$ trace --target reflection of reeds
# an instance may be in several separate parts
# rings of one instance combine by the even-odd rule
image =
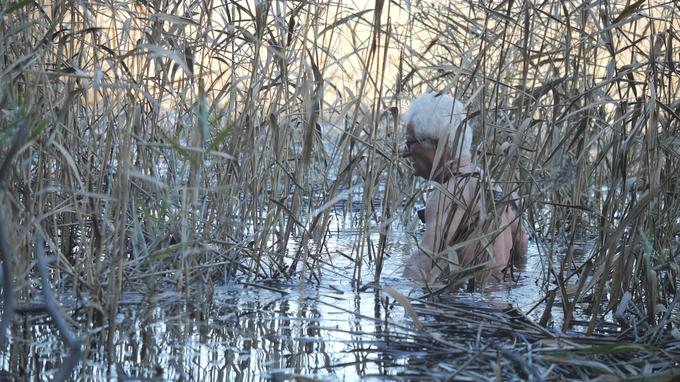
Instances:
[[[397,115],[406,100],[429,87],[447,91],[471,102],[470,108],[478,111],[477,138],[485,143],[476,161],[509,191],[517,189],[523,198],[527,222],[545,260],[545,296],[558,296],[565,308],[565,328],[580,300],[587,295],[593,303],[589,333],[604,315],[622,310],[617,318],[624,326],[652,333],[673,325],[678,273],[678,145],[677,20],[673,5],[635,2],[626,7],[605,4],[508,2],[496,10],[474,4],[422,6],[397,10],[394,3],[377,2],[376,11],[361,11],[315,2],[290,3],[270,2],[216,4],[155,1],[131,4],[54,4],[37,1],[5,4],[0,32],[2,132],[2,204],[9,235],[8,249],[2,252],[5,287],[14,279],[17,301],[27,303],[31,293],[34,232],[43,231],[49,252],[56,256],[52,282],[93,296],[85,305],[90,317],[114,319],[122,290],[171,286],[189,298],[205,285],[235,277],[266,279],[296,276],[318,280],[333,205],[345,190],[362,190],[352,257],[355,283],[362,282],[366,261],[374,262],[378,282],[387,247],[387,227],[411,207],[417,197],[398,155],[401,134]],[[574,244],[586,238],[596,243],[585,259],[574,256]],[[380,230],[379,243],[372,243],[369,234],[376,224]],[[4,291],[5,307],[11,307],[14,294]],[[555,254],[563,237],[566,256]],[[347,206],[358,196],[349,192]],[[1,328],[9,325],[5,311]],[[382,208],[373,208],[378,195]]]

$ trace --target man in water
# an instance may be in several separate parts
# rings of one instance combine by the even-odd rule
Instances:
[[[466,113],[463,104],[447,95],[428,93],[415,99],[405,115],[406,129],[406,142],[401,156],[411,160],[415,175],[431,181],[435,189],[428,195],[424,214],[425,230],[419,247],[407,261],[404,275],[413,280],[431,282],[443,274],[448,274],[456,284],[475,278],[486,279],[485,275],[498,273],[510,264],[514,253],[524,253],[527,249],[527,237],[519,222],[512,194],[505,196],[499,186],[492,184],[478,167],[471,163],[470,150],[472,138],[472,127],[465,121]]]

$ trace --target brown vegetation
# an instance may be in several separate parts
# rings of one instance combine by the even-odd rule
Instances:
[[[2,340],[17,304],[28,304],[36,290],[38,251],[44,244],[51,258],[50,285],[85,299],[91,326],[107,321],[112,334],[121,293],[127,290],[155,291],[169,287],[189,298],[228,278],[319,280],[319,265],[327,255],[323,245],[334,204],[353,200],[340,195],[346,189],[362,190],[357,236],[352,253],[355,283],[362,282],[366,262],[375,262],[377,282],[386,249],[385,229],[378,244],[367,239],[371,224],[386,227],[398,219],[413,219],[410,208],[418,193],[399,158],[402,131],[397,116],[411,97],[428,89],[443,90],[469,101],[471,111],[479,111],[477,141],[485,144],[476,160],[494,177],[523,195],[527,220],[545,263],[546,312],[556,299],[564,304],[564,327],[568,329],[575,304],[588,298],[593,304],[588,335],[607,313],[644,342],[657,342],[677,327],[678,269],[680,214],[679,44],[677,6],[672,2],[641,1],[615,5],[605,2],[505,2],[489,7],[472,2],[460,6],[378,1],[368,10],[350,9],[341,4],[305,2],[144,2],[126,3],[15,1],[0,6],[0,160],[0,214],[3,291]],[[574,255],[575,242],[592,239],[594,247],[578,262]],[[381,209],[372,208],[376,197],[382,201]]]

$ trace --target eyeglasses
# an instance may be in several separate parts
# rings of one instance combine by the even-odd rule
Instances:
[[[421,141],[413,139],[415,140],[406,140],[405,143],[406,148],[410,150],[411,145],[418,143]]]
[[[404,142],[407,149],[411,149],[409,148],[414,144],[420,144],[428,142],[434,142],[430,139],[416,139],[410,140],[408,139]]]
[[[421,140],[415,139],[408,139],[404,142],[405,146],[405,149],[403,153],[402,152],[402,157],[409,157],[411,154],[410,149],[412,145],[417,144],[421,144],[427,142],[431,142],[431,140],[429,139],[419,139]]]

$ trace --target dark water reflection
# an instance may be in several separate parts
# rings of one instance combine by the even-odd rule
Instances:
[[[121,330],[116,357],[128,375],[147,378],[159,374],[167,380],[227,380],[244,381],[269,379],[282,380],[292,376],[314,374],[319,379],[352,379],[357,376],[396,374],[401,371],[381,350],[394,333],[401,339],[408,338],[410,327],[391,322],[390,314],[399,314],[398,307],[381,304],[380,293],[366,292],[348,295],[335,289],[278,285],[283,294],[252,285],[235,285],[215,289],[215,301],[205,312],[206,320],[195,319],[197,313],[189,311],[186,306],[167,308],[156,307],[147,312],[132,309],[121,316],[120,328],[135,328],[126,333]],[[94,365],[94,374],[103,378],[111,376],[109,370]]]
[[[413,365],[423,365],[432,354],[418,339],[413,323],[400,304],[383,292],[382,286],[388,285],[405,295],[415,296],[420,293],[401,277],[402,263],[415,244],[410,236],[396,233],[401,227],[391,234],[380,287],[367,283],[356,288],[351,282],[354,266],[341,255],[328,260],[334,264],[324,266],[320,285],[298,282],[284,284],[262,281],[255,283],[236,283],[215,287],[210,296],[202,295],[192,302],[171,293],[150,296],[128,295],[124,299],[135,303],[124,306],[119,315],[113,350],[106,347],[106,328],[80,329],[79,335],[87,338],[87,360],[80,364],[78,380],[136,380],[143,379],[203,381],[281,381],[303,375],[325,380],[379,380],[408,378],[422,372]],[[23,380],[45,379],[53,375],[65,355],[62,343],[45,317],[26,316],[13,327],[11,347],[0,356],[0,368]],[[539,286],[542,266],[538,254],[533,249],[528,255],[525,268],[516,281],[500,285],[484,294],[469,294],[457,297],[469,304],[493,307],[510,304],[522,311],[528,309],[542,296]],[[350,253],[356,235],[349,230],[339,229],[327,242],[330,253]],[[372,280],[372,264],[365,264],[364,280]],[[377,244],[377,232],[370,235]],[[81,328],[86,327],[82,316]]]
[[[396,305],[385,305],[380,292],[372,290],[354,293],[335,287],[268,284],[265,289],[255,284],[215,287],[214,301],[207,306],[189,306],[168,295],[143,305],[128,306],[118,315],[118,335],[111,355],[106,348],[105,330],[90,335],[88,357],[79,374],[81,380],[99,380],[160,377],[164,380],[231,380],[235,381],[282,380],[295,375],[315,374],[317,378],[351,380],[361,376],[395,374],[401,372],[400,361],[380,351],[391,340],[407,340],[411,329]],[[45,379],[55,372],[65,351],[50,325],[44,319],[23,321],[14,328],[11,351],[2,355],[0,365],[22,380]],[[112,356],[114,363],[107,363],[107,356]]]

